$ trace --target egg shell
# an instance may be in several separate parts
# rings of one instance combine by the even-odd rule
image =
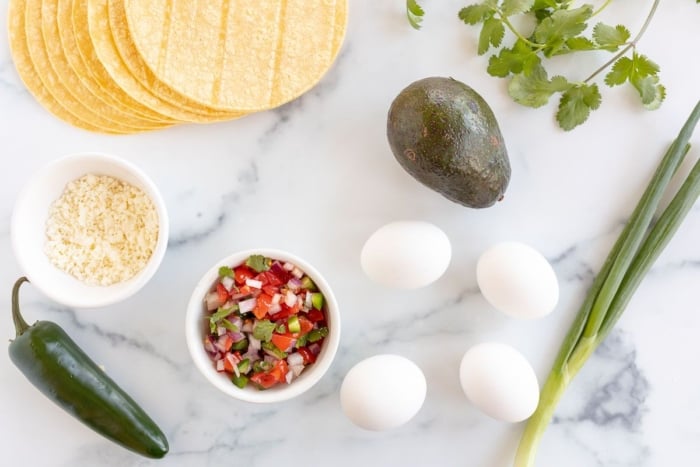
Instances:
[[[555,272],[545,257],[532,247],[519,242],[504,242],[492,246],[480,256],[477,266],[477,282],[483,296],[493,307],[510,316],[522,319],[533,319],[542,317],[553,311],[559,301],[559,286]]]
[[[380,431],[399,427],[415,416],[422,406],[425,399],[427,387],[424,375],[420,368],[410,360],[398,355],[384,354],[370,357],[357,363],[345,376],[340,391],[340,401],[344,413],[355,425],[367,430]]]
[[[384,225],[372,234],[365,243],[361,253],[361,264],[364,271],[373,281],[392,288],[411,289],[427,286],[441,277],[449,265],[451,257],[451,245],[448,237],[443,231],[431,223],[419,221],[399,221]]]
[[[524,356],[511,346],[493,341],[476,345],[468,350],[461,361],[460,370],[460,382],[464,392],[473,405],[489,416],[499,420],[514,423],[522,421],[530,417],[537,408],[539,397],[539,387],[537,378],[531,366]]]

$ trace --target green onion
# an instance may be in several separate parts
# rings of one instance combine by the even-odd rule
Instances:
[[[528,421],[519,444],[515,459],[515,467],[533,467],[538,444],[554,413],[557,403],[572,380],[593,352],[609,333],[621,315],[632,296],[653,264],[670,240],[700,195],[700,161],[697,162],[679,190],[657,221],[653,224],[653,217],[670,181],[682,162],[689,149],[689,140],[700,117],[700,102],[698,102],[682,129],[662,160],[646,190],[592,285],[561,347],[541,392],[539,405]]]
[[[267,361],[259,360],[253,364],[253,372],[256,373],[265,372],[271,369],[273,365]]]
[[[298,333],[301,331],[301,327],[300,322],[298,316],[294,315],[293,315],[288,318],[287,327],[290,333]]]

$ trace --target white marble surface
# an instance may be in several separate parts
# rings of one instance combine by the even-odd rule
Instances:
[[[700,6],[691,0],[664,0],[640,48],[662,66],[662,79],[669,91],[666,103],[657,112],[642,111],[630,89],[604,90],[604,103],[587,124],[571,133],[560,132],[552,123],[553,104],[538,112],[517,106],[505,95],[505,82],[485,75],[485,58],[475,56],[476,30],[459,24],[454,15],[465,2],[423,1],[428,13],[421,33],[407,26],[402,1],[352,0],[349,32],[340,59],[321,84],[300,99],[280,109],[214,125],[181,127],[127,138],[95,135],[66,126],[43,110],[23,88],[13,68],[5,38],[0,43],[0,290],[5,290],[5,317],[0,320],[0,337],[13,337],[9,305],[10,286],[20,274],[9,241],[9,220],[15,197],[33,171],[63,154],[93,150],[114,153],[137,163],[154,178],[164,195],[171,214],[171,241],[162,267],[145,289],[128,301],[104,309],[76,311],[55,305],[28,286],[22,296],[27,320],[46,319],[57,322],[149,411],[168,436],[172,452],[158,463],[138,457],[97,436],[50,403],[27,382],[4,354],[0,359],[0,465],[55,466],[222,466],[339,465],[508,467],[522,427],[489,420],[468,404],[458,384],[458,362],[469,345],[491,339],[510,343],[526,354],[542,380],[588,284],[641,192],[658,158],[699,97]],[[659,467],[693,464],[700,454],[700,378],[696,369],[699,343],[700,206],[693,211],[628,308],[616,331],[588,364],[567,393],[542,443],[538,465],[556,467]],[[226,253],[254,246],[278,247],[301,255],[326,274],[342,307],[343,333],[337,360],[319,385],[295,401],[268,407],[232,401],[209,385],[195,369],[184,344],[183,321],[188,295],[202,272]],[[451,75],[473,86],[489,101],[501,124],[514,172],[505,201],[488,210],[470,210],[451,203],[415,182],[394,161],[385,138],[385,114],[394,95],[412,80],[432,75]],[[337,393],[344,373],[363,357],[388,351],[412,358],[425,372],[429,389],[424,407],[409,424],[388,433],[370,433],[353,426],[342,414]],[[475,260],[487,245],[503,239],[521,240],[539,248],[553,263],[561,284],[561,301],[554,314],[540,321],[522,322],[506,318],[490,308],[475,288]],[[429,220],[444,229],[453,243],[453,260],[446,274],[435,285],[402,293],[372,284],[359,269],[359,252],[364,241],[380,224],[399,219]],[[617,0],[606,12],[606,19],[639,28],[652,1]],[[562,61],[561,66],[580,69],[582,78],[605,57],[593,54],[574,63]],[[6,24],[7,0],[0,0],[0,24]],[[692,141],[700,147],[700,132]]]

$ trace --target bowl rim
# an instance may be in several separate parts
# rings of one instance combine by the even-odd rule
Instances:
[[[327,372],[335,358],[339,346],[341,329],[340,313],[337,301],[330,286],[322,274],[313,266],[298,256],[287,251],[271,248],[251,248],[232,253],[218,260],[201,277],[194,289],[188,302],[185,321],[186,341],[190,355],[200,373],[215,387],[229,396],[245,402],[258,403],[271,403],[285,401],[301,395],[315,385]],[[311,277],[323,294],[327,305],[326,309],[329,328],[329,334],[324,343],[318,359],[306,372],[307,378],[295,380],[291,384],[261,391],[250,388],[239,388],[216,371],[209,356],[204,349],[200,328],[197,323],[203,313],[203,300],[206,294],[210,290],[218,276],[218,268],[224,265],[229,266],[241,264],[246,258],[256,253],[273,259],[291,262]]]
[[[47,163],[32,174],[21,189],[15,200],[10,220],[10,239],[15,259],[24,275],[47,297],[66,306],[77,308],[98,308],[120,302],[130,297],[140,290],[153,276],[160,266],[167,250],[169,235],[169,217],[166,204],[158,187],[142,169],[133,163],[118,156],[98,151],[82,151],[61,156]],[[105,291],[100,300],[87,301],[79,298],[70,298],[54,293],[54,289],[45,282],[44,275],[32,268],[31,263],[23,252],[23,239],[19,238],[21,229],[17,225],[20,212],[25,206],[27,199],[41,181],[49,178],[62,166],[75,164],[82,160],[98,161],[106,166],[117,166],[127,171],[143,185],[139,186],[151,200],[158,216],[159,230],[154,251],[143,269],[130,279],[131,283],[117,291],[107,286],[92,286],[85,283],[85,287],[94,287],[101,288]],[[85,175],[91,171],[85,171]]]

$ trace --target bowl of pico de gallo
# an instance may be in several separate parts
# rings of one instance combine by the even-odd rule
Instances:
[[[336,354],[340,338],[340,318],[338,305],[330,287],[322,275],[311,265],[295,255],[284,251],[271,249],[257,249],[238,252],[221,259],[204,274],[193,291],[186,313],[186,337],[188,348],[196,366],[209,382],[228,395],[243,401],[258,403],[278,402],[298,396],[314,386],[328,370]]]

